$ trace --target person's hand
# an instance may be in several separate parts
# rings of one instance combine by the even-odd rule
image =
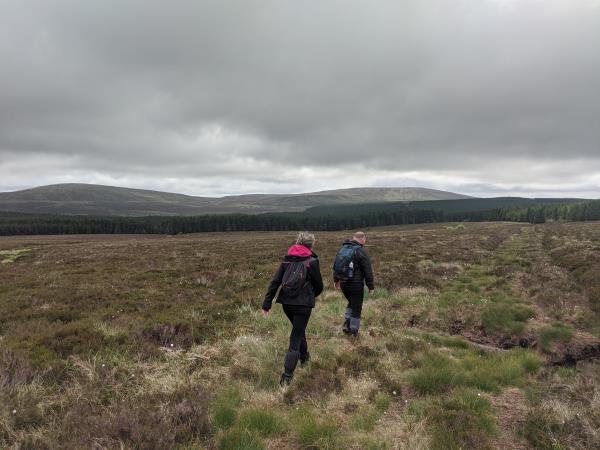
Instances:
[[[267,310],[263,309],[262,308],[261,313],[263,317],[268,317],[270,313],[270,310]]]
[[[341,285],[339,281],[338,282],[334,282],[334,286],[336,290],[340,290],[341,289]]]

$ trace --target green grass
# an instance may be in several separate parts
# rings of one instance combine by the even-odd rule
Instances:
[[[261,439],[253,433],[246,430],[234,429],[227,432],[219,439],[218,450],[265,450],[266,448]]]
[[[496,295],[491,298],[484,307],[481,316],[481,320],[482,324],[488,332],[513,336],[521,334],[524,330],[526,321],[535,316],[534,310],[524,305],[521,300],[507,296],[501,295]]]
[[[424,359],[420,368],[407,372],[407,379],[411,387],[420,394],[430,394],[443,392],[460,383],[460,373],[455,364],[447,357],[440,355],[432,355]]]
[[[374,290],[373,295],[372,293],[371,298],[375,299],[388,298],[390,295],[388,290],[384,288],[378,287],[377,286]]]
[[[459,321],[468,326],[482,327],[487,336],[517,336],[523,333],[527,321],[535,315],[534,311],[526,305],[522,299],[514,296],[511,287],[511,278],[514,273],[524,269],[520,259],[517,255],[523,244],[520,239],[515,239],[503,247],[484,263],[472,265],[455,279],[445,282],[436,301],[438,309],[437,314],[446,322],[451,322]]]
[[[406,332],[411,335],[417,336],[424,341],[439,347],[442,346],[450,348],[467,349],[471,348],[468,342],[461,338],[457,337],[451,337],[441,336],[430,333],[414,333]]]
[[[238,414],[237,409],[241,402],[241,398],[238,386],[230,386],[218,395],[213,402],[212,407],[212,421],[214,426],[221,429],[227,429],[231,427],[235,424]]]
[[[541,349],[546,352],[550,351],[550,347],[552,342],[560,341],[561,342],[567,342],[571,340],[573,333],[571,328],[566,325],[558,323],[548,326],[541,327],[538,331],[538,341]]]
[[[497,433],[490,402],[477,391],[470,389],[459,389],[446,396],[425,398],[416,402],[409,408],[409,412],[422,419],[426,419],[432,439],[431,450],[485,449],[489,447],[488,439]]]
[[[380,392],[376,394],[374,401],[376,409],[380,412],[384,412],[388,410],[391,403],[391,399],[389,395],[389,394],[381,392]]]
[[[256,432],[259,436],[267,437],[279,435],[285,432],[287,428],[286,423],[282,420],[281,416],[264,410],[256,409],[248,409],[240,412],[238,418],[238,426],[242,429]]]
[[[550,409],[541,407],[537,407],[530,410],[527,415],[524,430],[524,435],[528,442],[537,450],[568,450],[566,447],[557,442],[557,437],[560,433],[561,426],[558,419]]]
[[[361,439],[359,443],[360,447],[359,448],[363,450],[387,450],[391,448],[386,442],[382,442],[376,439],[366,437]]]
[[[363,407],[357,412],[352,420],[352,428],[356,430],[364,431],[369,432],[373,431],[377,422],[379,418],[379,413],[377,409],[372,407]]]
[[[436,353],[424,355],[420,362],[420,367],[407,372],[406,377],[411,387],[421,395],[427,395],[443,393],[457,387],[471,387],[490,392],[497,392],[502,386],[518,386],[522,385],[527,375],[534,373],[541,367],[542,363],[539,357],[528,351],[519,349],[500,354],[479,354],[472,351],[457,352],[453,357],[443,354]]]
[[[305,407],[296,411],[293,418],[296,434],[299,441],[306,449],[323,450],[332,450],[338,447],[337,435],[338,433],[338,425],[332,419],[320,420],[315,416],[315,412],[311,409]]]

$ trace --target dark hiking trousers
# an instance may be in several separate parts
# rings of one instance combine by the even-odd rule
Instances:
[[[349,301],[345,313],[345,320],[347,321],[350,332],[357,333],[360,327],[360,321],[364,297],[364,283],[351,283],[341,283],[341,289],[345,297]]]
[[[289,376],[293,375],[296,366],[299,359],[305,360],[308,354],[308,350],[305,332],[313,308],[306,306],[284,304],[283,307],[284,312],[292,324],[292,329],[290,337],[289,349],[286,355],[284,366],[284,373]]]

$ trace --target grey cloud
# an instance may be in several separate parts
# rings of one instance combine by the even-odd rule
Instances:
[[[600,51],[600,7],[593,0],[504,2],[487,0],[444,2],[430,0],[365,2],[341,0],[313,3],[273,0],[257,2],[237,1],[56,1],[12,0],[0,5],[0,175],[9,161],[33,160],[40,155],[57,161],[56,182],[61,180],[60,173],[103,174],[116,180],[135,179],[188,180],[194,177],[233,177],[229,193],[247,191],[249,185],[279,190],[302,187],[292,169],[296,164],[314,168],[312,173],[353,165],[364,169],[366,182],[404,177],[403,172],[452,172],[456,178],[483,169],[481,177],[495,193],[494,182],[527,187],[530,167],[543,161],[551,164],[539,178],[572,189],[561,178],[561,162],[584,159],[582,177],[595,175],[600,157]],[[488,171],[487,167],[511,166],[510,180]],[[516,158],[529,161],[524,168],[510,163]],[[36,184],[25,172],[21,185]],[[210,130],[217,127],[224,136],[211,137]],[[0,190],[16,184],[0,183]]]

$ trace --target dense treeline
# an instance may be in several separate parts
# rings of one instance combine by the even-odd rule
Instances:
[[[354,215],[358,213],[393,211],[400,209],[441,210],[447,213],[456,212],[469,212],[493,210],[497,209],[524,208],[542,205],[547,205],[580,202],[585,199],[561,198],[538,198],[538,199],[515,197],[497,197],[495,198],[480,198],[445,200],[438,200],[403,202],[398,202],[351,204],[320,206],[313,207],[306,210],[306,214],[314,215],[335,214],[349,214]]]
[[[384,206],[378,209],[371,206],[363,210],[355,206],[349,212],[333,209],[328,212],[287,213],[251,215],[238,214],[177,217],[154,216],[148,217],[107,217],[85,216],[46,215],[12,213],[0,213],[0,235],[63,234],[167,234],[224,231],[279,231],[305,229],[324,231],[361,228],[378,226],[465,221],[510,221],[536,223],[542,223],[548,220],[564,220],[573,221],[600,220],[600,200],[593,200],[555,204],[544,202],[525,207],[514,207],[469,211],[445,211],[441,209],[414,209],[403,204],[394,209]]]

